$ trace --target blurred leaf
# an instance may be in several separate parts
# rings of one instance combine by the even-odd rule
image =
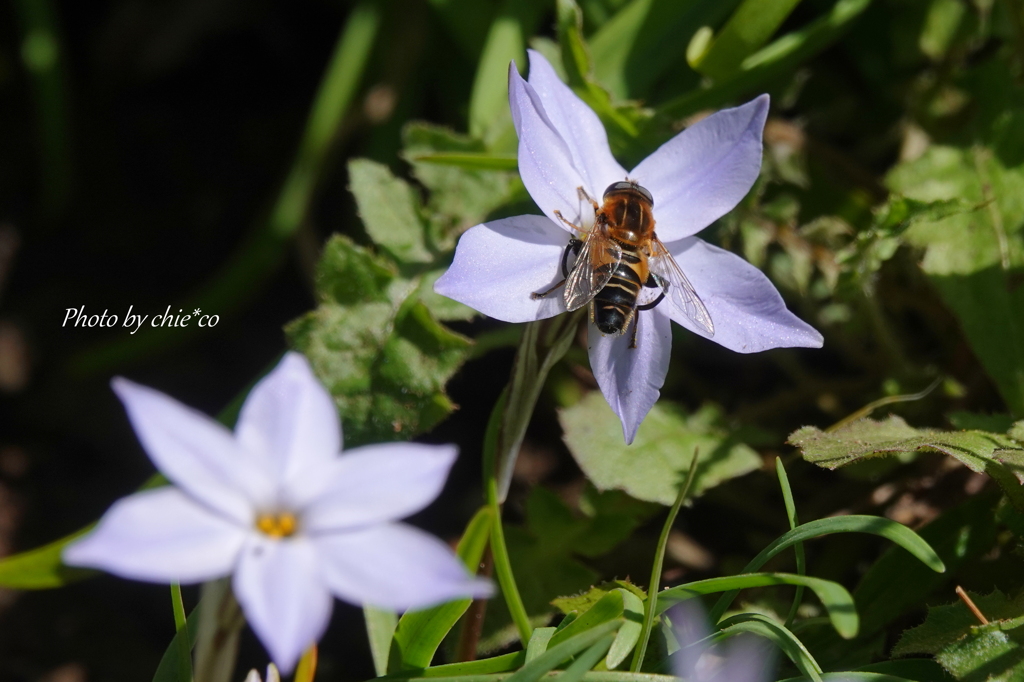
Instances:
[[[471,342],[440,325],[415,295],[416,283],[396,278],[384,260],[339,235],[328,242],[318,269],[317,284],[322,303],[317,308],[285,327],[292,345],[307,355],[317,374],[334,397],[342,416],[347,446],[411,437],[431,428],[455,409],[443,391],[445,383],[464,361]]]
[[[398,617],[394,612],[364,605],[363,609],[365,626],[376,673],[378,677],[388,674],[389,656],[392,646],[392,641],[398,622]]]
[[[946,574],[935,573],[900,547],[889,548],[869,569],[854,592],[860,611],[863,635],[867,636],[877,631],[910,608],[920,605],[927,596],[951,578],[964,564],[990,551],[995,541],[996,523],[993,512],[998,495],[989,494],[975,496],[945,512],[932,522],[920,529],[919,534],[937,553],[947,568]]]
[[[977,414],[960,411],[956,411],[945,415],[952,426],[958,429],[971,430],[977,430],[1002,433],[1010,431],[1013,425],[1013,419],[1007,414]],[[1007,435],[1013,437],[1012,432]]]
[[[697,89],[668,101],[658,107],[657,113],[668,118],[682,118],[704,109],[718,108],[738,97],[764,88],[767,82],[780,75],[789,73],[798,65],[816,54],[838,39],[867,8],[872,0],[839,0],[828,13],[805,27],[787,34],[747,58],[736,75],[717,82],[711,87]]]
[[[622,442],[620,424],[601,394],[595,390],[574,406],[560,411],[559,416],[567,446],[586,475],[599,490],[621,489],[637,499],[671,505],[676,497],[680,480],[687,470],[697,447],[701,452],[692,495],[696,495],[724,481],[760,468],[761,461],[757,453],[730,435],[727,430],[719,426],[720,412],[708,404],[692,415],[686,415],[680,407],[660,400],[642,423],[632,446]]]
[[[191,679],[191,661],[187,658],[183,663],[181,651],[190,652],[195,645],[198,635],[199,614],[203,603],[199,603],[189,615],[184,626],[177,631],[163,654],[153,677],[153,682],[178,682]],[[183,666],[187,664],[188,668],[183,670]],[[188,640],[186,644],[183,640]]]
[[[778,28],[801,0],[744,0],[720,32],[697,54],[687,54],[690,65],[702,74],[717,79],[727,78],[737,72],[746,58],[765,45]]]
[[[890,259],[902,243],[902,235],[914,223],[924,220],[939,220],[972,210],[970,206],[960,199],[929,201],[919,201],[893,194],[887,202],[874,212],[872,225],[856,235],[852,242],[836,252],[835,257],[837,263],[841,268],[838,287],[842,291],[872,294],[874,277],[884,262]]]
[[[701,595],[775,585],[803,585],[813,591],[828,611],[830,621],[840,635],[848,639],[856,636],[859,628],[857,611],[852,598],[845,588],[834,582],[812,577],[781,573],[751,573],[703,580],[679,585],[660,592],[657,596],[657,612],[662,613],[674,604]]]
[[[783,625],[762,614],[754,613],[741,613],[721,621],[718,626],[722,635],[726,636],[744,632],[752,633],[767,639],[777,646],[803,674],[813,680],[820,680],[822,671],[821,667],[807,649],[793,633]]]
[[[739,0],[700,0],[686,3],[675,0],[632,0],[617,13],[592,36],[590,43],[596,79],[619,99],[648,97],[657,81],[671,70],[689,70],[685,60],[686,44],[700,26],[716,25],[728,15]],[[693,74],[693,83],[697,83],[697,75]]]
[[[1024,467],[1015,451],[1021,450],[1017,443],[1007,436],[981,431],[963,431],[951,432],[912,428],[898,416],[891,415],[884,421],[862,419],[830,432],[824,432],[814,427],[804,427],[790,435],[788,442],[799,448],[805,460],[826,468],[833,469],[864,458],[922,451],[934,451],[954,457],[973,471],[986,473],[998,482],[1012,502],[1020,509],[1024,509],[1024,494],[1019,477],[1024,473]]]
[[[919,40],[919,47],[922,52],[934,61],[940,61],[946,54],[968,9],[967,4],[959,0],[931,0]]]
[[[463,599],[449,602],[426,609],[405,613],[398,622],[391,648],[389,672],[412,669],[421,669],[429,666],[438,648],[448,633],[470,606],[473,600]],[[469,522],[457,547],[457,553],[469,572],[476,574],[483,556],[494,521],[493,511],[488,505],[479,510]]]
[[[475,137],[492,142],[501,135],[503,129],[512,129],[512,120],[507,97],[509,63],[514,61],[521,72],[526,68],[525,42],[527,36],[531,35],[540,16],[541,4],[539,0],[505,0],[491,24],[479,59],[469,106],[469,131]]]
[[[398,261],[406,263],[429,263],[434,259],[425,242],[425,230],[419,215],[419,201],[412,187],[402,179],[395,177],[387,166],[365,159],[351,159],[348,164],[350,188],[355,198],[359,213],[367,233],[376,244],[385,249]]]
[[[974,211],[915,223],[906,233],[907,242],[926,250],[921,267],[935,285],[946,303],[957,316],[974,351],[1003,396],[1013,415],[1024,415],[1024,317],[1019,312],[1024,309],[1024,230],[1024,168],[1005,168],[1000,158],[984,147],[964,149],[932,146],[917,160],[898,165],[888,176],[887,183],[893,190],[922,201],[935,201],[954,196],[981,208]]]
[[[556,0],[558,37],[562,52],[562,61],[568,77],[568,85],[599,115],[607,130],[612,152],[622,152],[639,133],[638,123],[648,118],[648,114],[635,107],[628,106],[619,108],[612,105],[610,94],[593,80],[590,54],[582,33],[582,13],[574,0]]]
[[[465,320],[471,320],[479,314],[477,311],[459,302],[434,292],[434,282],[446,272],[448,268],[441,268],[423,274],[420,279],[420,286],[418,292],[418,296],[434,317],[441,321]],[[481,348],[477,345],[474,352],[480,352]]]
[[[950,644],[970,633],[979,623],[975,616],[962,601],[958,600],[952,604],[928,608],[928,614],[924,622],[918,626],[905,631],[894,648],[893,654],[901,656],[911,654],[937,654]],[[1015,627],[1024,623],[1024,591],[1011,599],[997,589],[986,596],[967,591],[968,595],[989,621],[1008,621]]]
[[[65,566],[61,561],[61,554],[67,545],[92,530],[94,523],[76,532],[38,548],[13,555],[0,560],[0,586],[11,589],[27,590],[55,588],[94,575],[96,571]]]
[[[449,166],[453,166],[467,170],[481,170],[514,171],[518,169],[517,159],[516,155],[504,155],[468,152],[437,152],[422,154],[411,157],[410,161]]]
[[[858,672],[881,674],[918,682],[953,682],[953,678],[935,661],[930,658],[904,658],[896,660],[883,661],[858,668]]]

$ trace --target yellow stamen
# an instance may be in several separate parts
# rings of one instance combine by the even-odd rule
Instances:
[[[281,512],[279,513],[273,513],[263,514],[258,517],[256,523],[256,527],[265,534],[273,538],[280,538],[292,536],[297,531],[298,521],[294,514],[287,512]]]

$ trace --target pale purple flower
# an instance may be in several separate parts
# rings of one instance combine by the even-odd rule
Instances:
[[[341,454],[341,428],[332,398],[314,376],[304,356],[289,352],[272,372],[257,383],[243,404],[234,432],[214,420],[154,390],[117,377],[112,383],[142,444],[157,468],[175,485],[132,494],[114,504],[93,532],[66,548],[62,557],[67,564],[101,569],[122,577],[153,582],[195,583],[232,575],[232,587],[249,623],[283,672],[290,672],[304,650],[317,641],[327,626],[333,606],[333,595],[349,603],[401,610],[420,608],[458,598],[489,596],[489,582],[472,577],[447,545],[435,537],[396,520],[422,509],[439,495],[457,454],[455,447],[397,443],[366,446]]]
[[[556,211],[576,226],[591,227],[595,211],[579,197],[578,187],[600,203],[606,187],[629,178],[652,193],[657,235],[670,251],[706,307],[714,327],[713,335],[695,323],[667,297],[650,311],[639,311],[636,348],[630,348],[632,333],[604,336],[592,323],[589,328],[589,352],[592,371],[607,401],[621,420],[626,443],[631,443],[642,420],[657,400],[667,372],[671,346],[671,320],[736,352],[749,353],[777,347],[821,347],[822,335],[788,311],[776,288],[760,270],[733,254],[692,236],[732,209],[745,196],[760,173],[762,134],[769,106],[767,94],[739,107],[720,111],[685,129],[628,172],[612,157],[604,128],[596,114],[559,79],[550,65],[539,53],[531,51],[529,81],[522,80],[513,63],[509,72],[509,100],[519,141],[518,164],[523,183],[544,215],[524,215],[488,222],[471,228],[461,238],[451,268],[434,284],[437,292],[507,322],[524,322],[547,318],[567,310],[560,292],[537,300],[530,293],[546,291],[562,279],[561,262],[572,231],[555,215]]]
[[[669,612],[680,648],[672,657],[674,674],[688,682],[767,682],[774,662],[774,656],[767,642],[749,633],[736,636],[717,646],[712,646],[704,612],[697,599],[685,601],[673,607]]]

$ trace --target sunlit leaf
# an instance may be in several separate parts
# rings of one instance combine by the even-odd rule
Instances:
[[[562,410],[559,415],[566,443],[577,462],[596,487],[601,490],[620,489],[639,499],[671,506],[678,492],[678,487],[691,462],[695,449],[701,452],[692,494],[696,495],[724,481],[750,472],[760,467],[761,461],[756,452],[730,435],[727,429],[719,425],[719,411],[708,405],[690,416],[679,407],[665,401],[657,403],[641,425],[632,446],[624,444],[619,423],[599,392],[589,394],[575,406]]]

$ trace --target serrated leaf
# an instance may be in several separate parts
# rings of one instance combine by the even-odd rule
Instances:
[[[948,646],[971,632],[973,628],[979,625],[979,621],[963,602],[959,600],[950,604],[928,608],[928,614],[924,622],[918,626],[905,631],[892,651],[894,655],[902,656],[912,654],[937,654]],[[1015,628],[1024,623],[1024,591],[1011,599],[997,589],[989,594],[983,595],[968,591],[968,595],[985,617],[990,621],[1002,621]]]
[[[1016,442],[1004,435],[981,431],[961,431],[953,432],[913,428],[898,416],[890,415],[885,421],[862,419],[830,432],[824,432],[814,427],[804,427],[790,435],[788,442],[799,448],[805,460],[831,470],[863,458],[921,451],[934,451],[954,457],[973,471],[987,473],[997,481],[1017,507],[1024,505],[1024,494],[1019,481],[1024,453]]]
[[[411,164],[414,177],[430,190],[424,211],[428,218],[431,238],[439,251],[447,251],[454,247],[455,239],[464,229],[481,222],[493,211],[508,202],[523,187],[515,172],[516,166],[514,156],[504,155],[502,163],[508,164],[511,157],[511,169],[506,171],[449,164],[438,162],[443,160],[492,158],[492,152],[488,151],[481,140],[456,133],[449,129],[421,122],[412,122],[403,128],[403,158]]]
[[[1024,414],[1024,315],[1024,287],[1019,286],[1024,267],[1024,171],[1019,167],[1005,168],[999,156],[985,147],[960,148],[932,146],[918,159],[898,165],[887,177],[889,188],[925,202],[956,196],[978,208],[969,212],[916,223],[905,235],[908,242],[926,251],[921,266],[958,318],[974,351],[1015,415]]]
[[[724,481],[760,468],[761,461],[756,452],[730,435],[727,430],[717,425],[720,415],[716,408],[708,406],[689,416],[679,407],[665,401],[657,403],[641,425],[632,446],[623,444],[619,423],[600,393],[595,390],[574,406],[560,411],[559,416],[566,444],[583,471],[599,490],[619,489],[638,499],[668,505],[675,501],[680,480],[688,469],[696,447],[700,452],[700,459],[691,495],[696,495]]]
[[[1009,622],[1000,621],[974,627],[969,634],[945,648],[936,655],[936,659],[961,682],[1021,682],[1024,678],[1024,628],[1019,621],[1011,626]]]
[[[433,427],[454,409],[443,388],[447,380],[465,360],[471,341],[441,326],[416,295],[417,283],[386,276],[389,271],[386,261],[339,235],[328,242],[319,268],[318,289],[323,303],[285,328],[292,345],[306,354],[317,374],[334,397],[342,417],[346,446],[408,438]],[[349,273],[357,277],[358,287],[346,285]],[[359,293],[358,298],[346,294],[353,290]]]
[[[355,198],[359,213],[367,233],[378,246],[384,249],[397,260],[404,263],[431,263],[435,257],[427,247],[425,227],[419,215],[419,200],[413,188],[405,181],[395,176],[387,166],[365,159],[351,159],[348,164],[350,188]]]

